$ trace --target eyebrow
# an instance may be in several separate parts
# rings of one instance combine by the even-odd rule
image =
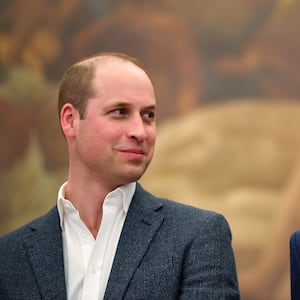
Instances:
[[[133,106],[132,103],[128,102],[124,102],[120,101],[119,102],[111,103],[107,105],[108,107],[113,106],[126,107]],[[156,110],[157,108],[156,104],[153,104],[149,105],[143,108],[144,109],[149,109]]]
[[[146,106],[147,109],[151,109],[156,110],[157,108],[157,106],[155,105],[149,105],[151,106]]]

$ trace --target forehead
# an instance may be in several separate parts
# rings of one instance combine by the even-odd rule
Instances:
[[[94,67],[94,75],[92,81],[92,87],[95,92],[103,93],[108,91],[117,93],[118,92],[123,92],[127,91],[153,94],[154,97],[154,92],[151,80],[145,72],[145,71],[133,63],[129,61],[125,61],[118,59],[105,60],[97,61]]]

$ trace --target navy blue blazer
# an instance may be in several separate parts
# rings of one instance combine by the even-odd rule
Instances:
[[[228,299],[240,299],[234,256],[231,244],[231,232],[228,224],[223,216],[216,213],[190,207],[168,200],[155,197],[144,190],[138,184],[123,227],[105,294],[104,299],[145,299],[158,300],[191,299],[217,300]],[[64,271],[62,237],[57,209],[55,206],[50,212],[15,231],[0,238],[0,300],[48,299],[55,300],[66,299],[66,292]]]
[[[290,242],[290,271],[291,291],[291,300],[299,300],[300,298],[300,231],[296,231],[291,235]]]

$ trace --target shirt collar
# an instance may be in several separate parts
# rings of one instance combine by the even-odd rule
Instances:
[[[122,204],[122,208],[125,214],[126,215],[128,211],[130,204],[136,188],[136,182],[133,182],[119,187],[107,194],[104,201],[104,206],[109,200],[109,202],[114,200],[112,199],[117,199],[117,202],[119,202],[119,198],[121,194]],[[66,181],[60,188],[58,192],[57,206],[60,219],[60,225],[63,231],[64,229],[64,203],[68,202],[71,206],[75,209],[70,201],[65,198],[65,190],[67,183]]]

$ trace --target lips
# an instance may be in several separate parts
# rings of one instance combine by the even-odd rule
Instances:
[[[131,159],[135,160],[139,160],[143,158],[146,154],[146,151],[144,149],[134,148],[130,148],[126,149],[123,149],[119,151],[128,158]]]
[[[139,154],[144,155],[145,153],[146,152],[142,149],[137,149],[133,148],[135,149],[125,149],[120,151],[128,153]]]

